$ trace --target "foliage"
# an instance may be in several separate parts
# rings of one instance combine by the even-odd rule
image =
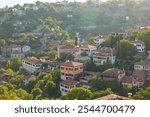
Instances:
[[[24,90],[22,89],[16,89],[13,85],[9,84],[5,85],[6,86],[2,85],[0,87],[0,100],[31,100],[32,99],[32,95],[31,95]]]
[[[70,53],[62,53],[61,52],[60,57],[59,59],[63,62],[65,62],[67,60],[74,60],[74,56]]]
[[[82,56],[84,57],[88,55],[86,51],[84,51],[81,53],[81,57]]]
[[[150,50],[150,39],[149,41],[150,33],[150,29],[146,29],[148,30],[133,30],[133,32],[132,32],[134,37],[136,37],[140,40],[144,41],[146,46],[146,50]]]
[[[110,81],[112,82],[108,81],[105,81],[101,78],[97,76],[95,76],[92,78],[91,85],[91,90],[95,92],[95,91],[99,91],[104,90],[108,88],[110,88],[114,93],[118,93],[122,95],[124,95],[124,90],[121,84],[116,81]]]
[[[9,68],[11,69],[15,72],[17,72],[21,66],[22,64],[22,60],[20,59],[15,59],[11,60],[8,60],[6,65],[8,69]]]
[[[136,54],[136,50],[135,46],[130,43],[129,40],[125,39],[121,40],[120,40],[117,45],[117,57],[123,59],[131,59],[133,55],[134,56]]]
[[[80,87],[76,88],[74,88],[70,90],[64,95],[60,98],[63,100],[77,100],[75,99],[80,100],[87,100],[91,99],[92,94],[90,90]]]
[[[14,73],[12,69],[6,69],[5,72],[10,75],[14,75]]]
[[[86,64],[86,70],[88,71],[99,72],[100,70],[101,69],[97,66],[95,64],[93,61],[88,61]]]
[[[103,96],[108,95],[113,93],[110,88],[108,88],[105,90],[93,92],[91,100],[92,99],[94,99],[99,98]]]
[[[133,97],[134,99],[143,100],[149,100],[150,98],[150,87],[143,89],[141,89],[137,92],[136,93]]]

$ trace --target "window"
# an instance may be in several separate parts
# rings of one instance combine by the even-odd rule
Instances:
[[[61,90],[64,91],[63,87]]]
[[[65,86],[65,88],[70,88],[67,86]]]

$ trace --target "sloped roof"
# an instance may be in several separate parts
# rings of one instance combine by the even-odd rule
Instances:
[[[83,66],[83,63],[71,61],[63,63],[60,65],[62,66],[72,67]]]
[[[35,64],[41,63],[41,61],[35,57],[26,57],[28,58],[24,58],[23,60],[30,63]]]
[[[123,76],[122,83],[132,83],[132,77],[125,76],[124,78]]]
[[[74,45],[68,44],[64,44],[66,45],[61,45],[57,48],[62,49],[74,49]]]
[[[150,66],[150,61],[142,61],[140,62],[136,62],[135,65],[139,65],[146,66]]]
[[[112,94],[108,95],[95,99],[96,100],[130,100],[130,98],[121,96],[115,94]]]
[[[108,69],[101,74],[104,76],[116,77],[117,78],[119,74],[123,74],[125,72],[123,70],[115,68],[112,68]]]
[[[73,85],[78,85],[76,84],[80,83],[74,80],[64,80],[66,81],[61,81],[61,84],[72,86]]]
[[[93,45],[85,44],[81,45],[80,44],[80,48],[89,49],[94,49],[92,48],[96,49],[97,47]]]

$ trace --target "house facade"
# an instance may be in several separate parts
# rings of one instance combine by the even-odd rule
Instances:
[[[61,79],[62,80],[73,79],[77,76],[83,72],[83,63],[71,61],[70,61],[63,63],[60,65]]]
[[[105,40],[104,38],[106,38],[104,36],[100,35],[97,37],[96,38],[94,41],[95,45],[98,46],[102,44]]]
[[[74,45],[66,44],[64,45],[58,46],[57,49],[57,57],[60,58],[60,54],[63,53],[73,53],[74,51],[75,46]]]
[[[142,70],[149,71],[150,69],[150,61],[142,61],[140,62],[136,62],[134,65],[134,69],[137,70]]]
[[[71,89],[77,87],[77,86],[79,83],[77,81],[73,80],[64,80],[66,81],[61,81],[60,84],[60,89],[61,95],[63,95],[69,91]]]
[[[23,68],[29,72],[29,73],[33,73],[40,69],[42,64],[42,62],[38,59],[34,57],[29,57],[22,60],[22,62]]]
[[[109,63],[114,64],[116,60],[115,50],[111,48],[107,47],[102,47],[104,48],[101,48],[95,52],[95,54],[93,56],[93,61],[97,66],[102,65],[106,62],[111,62]]]
[[[125,75],[125,71],[120,69],[115,68],[111,68],[107,70],[102,73],[102,78],[106,81],[116,81],[121,82],[123,78]]]
[[[81,53],[85,52],[89,55],[88,56],[92,57],[90,56],[93,56],[93,54],[97,49],[97,47],[92,45],[86,44],[81,45],[79,47],[79,52],[81,56]]]
[[[144,53],[145,51],[145,43],[143,41],[136,39],[133,41],[131,41],[131,45],[132,43],[136,48],[139,53]]]

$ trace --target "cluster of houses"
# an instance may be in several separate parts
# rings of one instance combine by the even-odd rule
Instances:
[[[5,57],[12,58],[10,59],[20,58],[24,58],[27,54],[28,56],[29,51],[30,53],[31,47],[27,45],[20,46],[22,45],[10,44],[12,45],[6,46],[1,46],[0,49],[0,54]]]
[[[31,48],[31,47],[26,45],[22,46],[20,45],[12,44],[8,46],[4,46],[0,47],[0,52],[2,56],[9,57],[12,59],[18,58],[22,58],[22,65],[25,70],[30,74],[32,74],[37,71],[42,72],[49,72],[55,69],[56,68],[60,68],[60,78],[61,76],[60,89],[62,95],[63,95],[69,90],[72,88],[76,87],[81,86],[85,88],[91,88],[90,84],[90,80],[91,82],[93,76],[96,75],[101,76],[103,80],[108,81],[117,81],[122,84],[125,88],[131,85],[139,88],[145,86],[150,86],[150,61],[144,61],[138,62],[134,64],[134,70],[131,76],[126,76],[125,71],[117,68],[112,68],[108,69],[102,73],[98,73],[94,72],[95,73],[85,71],[86,64],[87,62],[92,60],[95,64],[97,66],[103,65],[104,63],[108,62],[112,64],[115,64],[116,60],[116,51],[114,48],[106,47],[101,47],[101,44],[105,41],[104,36],[99,35],[94,41],[94,45],[87,44],[85,43],[80,44],[78,37],[77,36],[76,44],[74,45],[66,43],[65,44],[61,44],[57,42],[53,41],[49,41],[46,39],[42,39],[41,42],[48,50],[57,49],[57,58],[60,58],[61,53],[70,53],[75,56],[73,61],[71,61],[67,60],[67,61],[63,63],[59,63],[56,61],[50,62],[52,61],[48,61],[46,57],[35,58],[37,57],[28,57],[28,53],[30,52]],[[146,52],[145,48],[145,44],[144,42],[137,39],[134,39],[136,40],[130,42],[137,48],[137,51],[140,55],[144,55]],[[9,78],[10,78],[14,77],[7,74],[3,74],[3,76],[0,76],[2,78],[0,79],[4,78],[4,80],[1,80],[1,83],[7,82]],[[24,79],[24,82],[27,83],[31,80],[34,79],[34,76],[30,75]],[[120,35],[126,37],[127,35],[123,33],[119,33],[119,36]],[[48,64],[46,68],[42,64],[47,61],[47,65]],[[149,56],[148,56],[150,59],[150,53],[148,50]],[[118,34],[114,33],[113,35],[118,35]]]

